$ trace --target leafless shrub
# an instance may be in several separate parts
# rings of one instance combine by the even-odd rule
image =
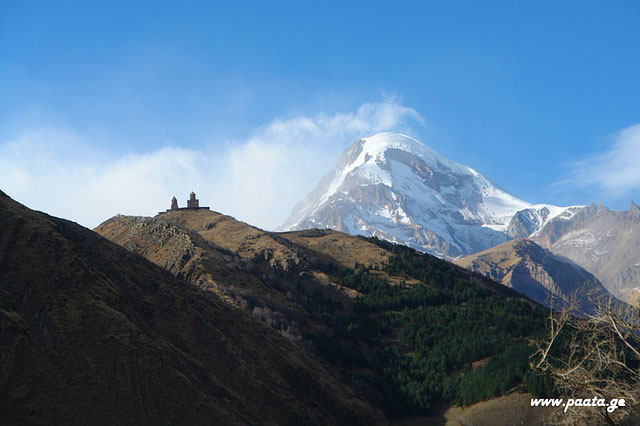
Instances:
[[[300,340],[302,336],[298,326],[295,322],[286,318],[281,312],[275,311],[266,306],[261,307],[255,306],[251,312],[253,316],[275,329],[279,331],[283,336]]]
[[[239,302],[242,310],[247,310],[250,308],[250,304],[248,300],[244,298],[240,298]]]
[[[607,404],[614,399],[624,399],[626,404],[609,413],[606,407],[570,407],[559,412],[553,420],[554,424],[582,425],[587,424],[602,424],[617,425],[634,408],[640,399],[640,338],[637,314],[620,303],[602,299],[592,302],[594,309],[592,314],[576,315],[576,299],[566,301],[561,309],[550,309],[548,333],[546,337],[537,343],[537,351],[532,358],[531,368],[554,377],[556,389],[562,394],[572,398],[591,399],[595,397],[605,400]]]

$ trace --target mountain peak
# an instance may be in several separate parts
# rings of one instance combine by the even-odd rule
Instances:
[[[426,145],[414,138],[401,133],[387,132],[382,132],[371,136],[359,139],[363,145],[363,152],[373,155],[384,151],[388,149],[400,149],[411,152],[425,150],[430,150]]]
[[[505,232],[511,218],[517,211],[529,208],[530,204],[515,197],[495,185],[486,177],[469,167],[447,159],[415,138],[399,133],[384,132],[356,140],[338,159],[333,168],[320,182],[316,189],[297,205],[281,229],[290,230],[309,228],[330,228],[353,234],[373,235],[446,257],[453,257],[481,250],[507,240]]]
[[[401,133],[387,132],[382,132],[368,137],[357,140],[362,146],[361,157],[371,161],[378,158],[383,161],[383,157],[388,150],[400,151],[412,154],[418,157],[431,167],[445,167],[456,170],[456,172],[476,176],[481,175],[471,168],[454,162],[447,159],[420,141],[410,136]]]

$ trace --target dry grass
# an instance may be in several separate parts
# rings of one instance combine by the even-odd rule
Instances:
[[[537,426],[544,425],[552,412],[552,408],[544,407],[530,407],[531,394],[509,394],[465,407],[453,407],[436,414],[426,417],[402,419],[391,423],[395,426],[436,426],[440,425],[463,426],[487,426],[510,425]]]

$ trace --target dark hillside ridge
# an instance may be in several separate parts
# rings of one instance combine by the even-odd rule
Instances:
[[[285,338],[220,300],[215,294],[202,290],[77,224],[30,210],[0,192],[0,424],[368,424],[385,422],[384,417],[342,383],[322,364]]]

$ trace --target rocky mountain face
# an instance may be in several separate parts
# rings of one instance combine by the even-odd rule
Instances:
[[[556,254],[566,257],[595,275],[611,293],[630,303],[637,303],[640,290],[640,209],[633,201],[627,211],[614,211],[600,205],[592,205],[578,210],[569,218],[563,219],[557,218],[550,221],[538,232],[530,237],[538,244]]]
[[[190,260],[199,254],[189,236],[167,225],[156,233],[155,248],[164,245],[173,250],[165,258],[170,269],[184,271],[174,275],[133,253],[74,223],[29,210],[0,192],[0,424],[328,424],[377,423],[385,420],[382,414],[337,378],[332,369],[283,336],[219,299],[213,291],[205,291],[182,278],[202,277],[202,271]],[[219,261],[226,262],[227,253],[221,253]],[[131,225],[141,227],[142,221],[133,221]]]
[[[468,167],[448,160],[413,138],[395,133],[383,133],[355,141],[340,157],[331,171],[322,179],[317,188],[295,207],[291,215],[282,226],[283,230],[314,228],[328,228],[359,235],[376,236],[446,258],[452,258],[481,251],[511,239],[535,232],[552,218],[572,214],[565,208],[543,205],[533,205],[517,198],[496,186],[483,175]],[[517,221],[511,221],[517,212],[522,212]]]
[[[541,205],[517,211],[510,220],[506,232],[507,236],[511,239],[515,239],[530,238],[538,234],[546,225],[552,221],[559,223],[572,218],[575,214],[583,209],[583,206],[570,207],[566,208],[549,205]]]
[[[456,260],[456,264],[491,278],[509,287],[546,306],[555,305],[561,306],[564,299],[576,298],[576,309],[583,313],[593,313],[593,303],[606,302],[613,297],[594,276],[576,264],[541,247],[532,241],[524,239],[509,241],[487,250]],[[616,305],[621,305],[618,301],[613,301]]]

